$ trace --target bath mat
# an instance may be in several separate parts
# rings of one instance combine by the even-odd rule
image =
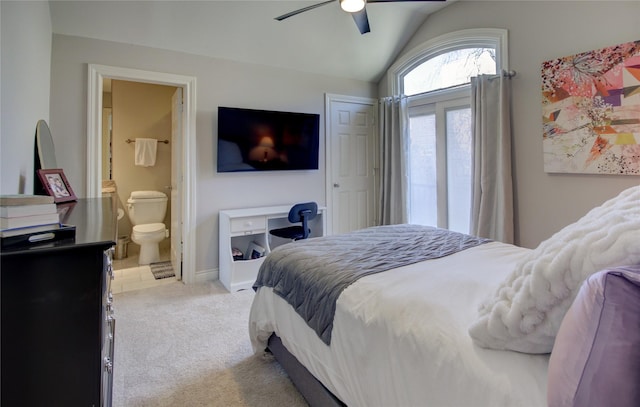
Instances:
[[[168,278],[176,276],[175,275],[172,265],[170,261],[164,261],[166,262],[151,263],[150,268],[153,275],[156,280],[161,279]]]

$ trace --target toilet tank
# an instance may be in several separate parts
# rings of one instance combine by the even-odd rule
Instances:
[[[168,199],[165,193],[157,191],[133,191],[130,197],[127,201],[127,206],[129,218],[134,227],[136,225],[154,223],[163,223],[166,212]]]

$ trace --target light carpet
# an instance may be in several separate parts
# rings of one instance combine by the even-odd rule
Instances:
[[[113,407],[161,406],[293,406],[308,406],[273,357],[253,354],[248,334],[248,316],[254,293],[250,289],[229,294],[217,281],[187,285],[177,282],[172,284],[113,295],[116,319]]]

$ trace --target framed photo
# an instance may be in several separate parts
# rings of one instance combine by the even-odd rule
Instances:
[[[40,179],[48,194],[54,197],[54,202],[58,203],[61,202],[76,201],[77,199],[62,169],[41,169],[36,171]]]

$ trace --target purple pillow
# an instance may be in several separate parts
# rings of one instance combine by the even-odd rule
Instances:
[[[564,318],[557,335],[549,363],[547,397],[549,407],[571,406],[580,407],[599,407],[603,406],[632,407],[640,406],[640,265],[611,268],[595,273],[583,283],[573,303]]]

